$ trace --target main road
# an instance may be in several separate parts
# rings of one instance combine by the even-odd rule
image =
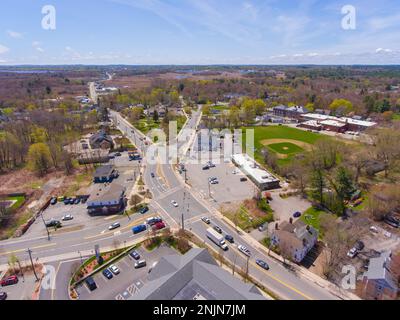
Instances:
[[[158,210],[171,226],[180,227],[183,221],[186,229],[190,229],[193,233],[207,244],[215,251],[220,252],[216,246],[206,238],[206,230],[210,227],[201,221],[202,216],[210,217],[213,225],[217,225],[222,228],[224,234],[235,235],[235,244],[229,245],[229,250],[223,254],[226,259],[236,266],[236,270],[245,270],[248,266],[249,274],[256,279],[277,296],[282,299],[295,300],[326,300],[339,299],[336,295],[332,294],[328,289],[300,276],[270,257],[250,240],[248,235],[240,234],[229,224],[224,221],[220,213],[196,192],[189,187],[176,171],[173,164],[165,163],[158,161],[150,163],[145,158],[145,165],[144,182],[153,195],[151,205]],[[144,152],[148,150],[151,143],[147,138],[118,113],[111,111],[112,118],[120,130],[124,132],[130,140]],[[183,132],[178,143],[178,150],[187,151],[194,140],[195,130]],[[196,129],[201,117],[201,111],[193,113],[186,124],[185,129]],[[237,250],[238,244],[245,245],[251,252],[251,258],[249,259]],[[262,259],[270,265],[270,270],[266,271],[256,266],[255,259]],[[179,203],[178,209],[170,204],[173,199]],[[149,156],[154,159],[154,154]],[[183,153],[178,156],[184,157]]]

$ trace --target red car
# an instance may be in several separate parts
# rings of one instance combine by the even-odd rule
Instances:
[[[153,226],[153,230],[160,230],[166,227],[165,223],[163,222],[159,222],[157,223]]]
[[[18,283],[18,277],[14,275],[12,276],[10,276],[2,279],[0,284],[4,287],[5,286],[13,285]]]

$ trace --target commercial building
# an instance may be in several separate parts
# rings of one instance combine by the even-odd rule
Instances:
[[[288,107],[283,105],[279,105],[279,106],[273,108],[274,115],[277,116],[290,118],[295,119],[300,119],[301,115],[305,114],[309,112],[305,107],[301,106],[296,106]]]
[[[93,175],[93,179],[94,183],[103,183],[110,182],[115,179],[118,178],[119,174],[117,170],[115,169],[113,165],[104,165],[96,169],[95,173]]]
[[[311,226],[307,225],[303,222],[301,220],[297,220],[294,224],[286,221],[280,224],[278,230],[274,230],[272,235],[271,240],[272,245],[279,247],[281,252],[286,255],[289,255],[294,262],[300,263],[305,257],[310,250],[314,247],[317,242],[318,238],[318,231]]]
[[[236,278],[226,271],[219,267],[217,263],[206,249],[193,248],[184,255],[175,255],[163,256],[153,268],[148,276],[148,281],[137,294],[133,295],[130,300],[227,300],[265,300],[264,296],[260,292],[255,285],[247,284]]]
[[[331,116],[323,114],[313,113],[301,114],[301,119],[303,119],[302,125],[304,128],[304,124],[311,120],[316,122],[321,125],[323,130],[327,130],[337,132],[342,132],[351,131],[360,132],[370,128],[375,127],[377,123],[370,121],[354,119],[355,118],[339,117]]]
[[[106,215],[117,214],[123,211],[126,206],[126,200],[125,196],[126,188],[114,182],[107,186],[102,186],[95,195],[90,197],[87,203],[87,209],[89,214],[94,216],[99,215]]]
[[[261,191],[275,189],[280,187],[280,180],[278,179],[269,172],[262,168],[257,164],[255,160],[250,157],[246,154],[236,154],[232,156],[232,162],[257,185],[257,186]]]

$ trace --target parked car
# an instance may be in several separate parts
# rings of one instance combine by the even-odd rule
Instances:
[[[144,214],[148,212],[149,210],[150,209],[146,206],[144,207],[142,207],[139,211],[140,214]]]
[[[202,170],[208,170],[211,168],[207,165],[205,166],[204,167],[203,165]]]
[[[155,174],[153,173],[151,173],[151,178],[155,178]]]
[[[65,205],[69,205],[70,203],[70,198],[64,198],[64,202],[63,200],[64,204]]]
[[[268,224],[266,223],[263,224],[258,227],[258,231],[263,232],[267,229]]]
[[[244,254],[249,257],[251,256],[251,253],[249,249],[243,245],[239,245],[238,248],[238,250]]]
[[[140,259],[140,255],[136,250],[132,250],[129,254],[133,259],[138,260]]]
[[[56,204],[58,199],[56,197],[52,197],[54,198],[51,198],[50,203],[51,205],[55,205]]]
[[[161,221],[162,222],[159,222],[154,225],[153,226],[153,230],[160,230],[165,228],[166,227],[165,223]]]
[[[119,269],[116,265],[110,265],[109,270],[115,275],[116,275],[120,274],[120,270]]]
[[[208,179],[210,183],[213,181],[218,180],[218,178],[214,177],[209,177],[209,179]]]
[[[136,262],[134,266],[136,270],[137,269],[142,268],[146,266],[146,261],[144,260],[139,260],[141,261]]]
[[[354,247],[359,251],[361,251],[365,248],[365,244],[360,240],[358,240],[355,245]]]
[[[266,270],[269,270],[270,268],[268,264],[265,261],[258,259],[256,260],[256,264],[260,266],[262,268]]]
[[[213,168],[217,166],[216,165],[210,161],[207,163],[207,164],[209,168]]]
[[[222,234],[222,230],[219,226],[215,226],[213,227],[215,231],[216,230],[218,233]]]
[[[219,183],[219,181],[217,180],[213,180],[209,183],[212,185],[220,184]]]
[[[120,157],[122,155],[120,154],[122,153],[119,152],[115,153],[116,158],[117,157]]]
[[[5,292],[0,292],[0,301],[8,299],[7,298],[7,293]]]
[[[70,214],[68,214],[62,217],[62,221],[68,221],[73,220],[73,216]]]
[[[146,230],[147,230],[147,226],[145,225],[140,225],[136,226],[132,228],[132,232],[135,234],[137,234]]]
[[[84,204],[87,202],[88,198],[87,197],[83,197],[85,198],[82,198],[81,203]]]
[[[245,177],[243,177],[239,180],[242,182],[245,182],[249,180]]]
[[[179,206],[177,202],[174,200],[172,200],[171,203],[174,207],[178,207]]]
[[[358,252],[357,248],[354,247],[348,251],[347,256],[353,259],[354,258],[357,256]]]
[[[150,217],[152,218],[148,218],[146,221],[147,224],[151,226],[155,225],[156,224],[162,222],[162,218],[158,217]]]
[[[61,222],[57,220],[51,220],[45,223],[46,227],[50,228],[51,227],[56,227],[58,228],[62,226]]]
[[[233,236],[229,235],[225,235],[225,240],[226,240],[231,243],[234,243],[234,239]]]
[[[73,203],[74,204],[80,204],[81,200],[80,198],[76,198]]]
[[[113,224],[109,226],[109,230],[112,231],[110,230],[114,230],[120,227],[121,226],[119,222],[115,222],[117,223],[113,223]]]
[[[211,222],[211,220],[210,219],[206,217],[202,217],[201,220],[205,223],[209,225]]]
[[[370,229],[371,232],[375,233],[379,233],[379,231],[377,227],[373,226],[371,226]]]
[[[395,228],[399,228],[400,226],[400,220],[399,220],[392,216],[387,216],[384,218],[384,222],[389,225]]]
[[[3,287],[13,285],[18,283],[18,277],[15,275],[10,276],[6,277],[1,280],[0,285]]]
[[[293,215],[294,218],[300,218],[302,214],[300,213],[302,212],[295,212]]]
[[[90,291],[93,291],[97,289],[97,285],[93,278],[92,277],[88,277],[85,281],[86,284]]]
[[[104,269],[102,273],[106,278],[110,280],[111,279],[113,278],[113,274],[110,270],[106,268],[107,269]]]

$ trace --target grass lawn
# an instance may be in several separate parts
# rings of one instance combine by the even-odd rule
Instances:
[[[156,122],[152,119],[140,119],[136,125],[135,125],[137,129],[141,131],[143,134],[147,134],[150,131],[154,129],[159,129],[160,127],[160,122]]]
[[[310,208],[304,212],[300,219],[307,224],[312,226],[319,231],[319,238],[323,238],[323,234],[320,230],[320,220],[322,215],[329,214],[324,211],[320,210],[319,210],[313,207]]]
[[[290,154],[303,152],[305,150],[300,147],[291,143],[276,143],[278,144],[274,144],[268,145],[268,148],[277,153],[288,155]]]
[[[12,197],[7,197],[6,200],[12,200],[17,201],[9,208],[12,210],[16,210],[22,205],[25,200],[25,197],[23,196],[16,196]]]
[[[223,214],[229,219],[236,224],[237,224],[238,227],[247,232],[249,232],[258,227],[264,223],[273,221],[273,213],[271,212],[265,214],[265,216],[256,218],[251,215],[251,214],[243,204],[237,212],[224,212]]]
[[[253,127],[243,128],[243,146],[246,147],[246,129],[254,129],[254,137],[255,157],[258,162],[264,163],[264,159],[260,151],[266,146],[261,142],[265,140],[280,139],[296,140],[300,142],[312,145],[316,143],[320,139],[324,138],[322,135],[311,132],[306,131],[295,128],[284,126],[276,126],[267,126]],[[295,152],[283,153],[290,155],[285,159],[279,159],[278,162],[281,166],[290,163],[292,157],[297,153],[302,151],[302,148],[292,143],[286,142],[289,144],[285,146],[288,147]],[[279,146],[276,146],[276,148],[284,148],[283,144],[279,143]],[[277,153],[277,151],[271,148],[270,149]]]
[[[397,113],[393,115],[393,120],[396,121],[400,121],[400,113]]]

